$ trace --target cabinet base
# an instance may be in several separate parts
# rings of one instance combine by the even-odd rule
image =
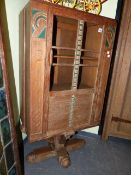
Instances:
[[[71,151],[73,151],[80,148],[85,145],[85,140],[81,139],[75,139],[67,140],[63,137],[65,136],[60,136],[62,137],[56,137],[49,140],[49,146],[40,148],[32,151],[32,152],[27,155],[27,160],[31,163],[33,163],[48,159],[48,158],[56,156],[58,157],[59,164],[63,167],[67,168],[71,164],[70,157],[68,152]]]

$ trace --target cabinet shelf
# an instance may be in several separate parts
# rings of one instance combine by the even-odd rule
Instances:
[[[74,58],[75,52],[76,50],[75,48],[68,47],[64,47],[52,46],[52,49],[60,51],[60,50],[64,50],[66,52],[64,53],[65,55],[59,55],[61,56],[57,55],[52,56],[56,58],[58,58],[56,57],[63,58]],[[79,51],[83,52],[82,53],[81,59],[82,57],[82,59],[86,59],[87,57],[93,59],[97,59],[97,61],[100,55],[100,53],[98,51],[86,49],[80,49]],[[68,51],[73,51],[74,53],[71,54],[74,54],[74,55],[67,55],[66,57],[66,53]]]
[[[64,63],[54,63],[51,65],[56,66],[67,66],[71,67],[76,66],[74,64],[70,64],[66,63],[68,64]],[[98,67],[98,65],[94,65],[86,64],[79,64],[79,66],[84,67]]]
[[[72,51],[78,50],[76,48],[66,47],[56,46],[52,46],[52,49],[65,50],[74,50]],[[99,54],[99,52],[86,49],[78,49],[81,51],[87,52],[91,52],[97,54]]]
[[[93,57],[86,55],[88,56],[81,56],[81,59],[84,60],[94,61],[98,61],[98,58],[97,57]],[[64,58],[69,59],[74,59],[75,57],[76,56],[64,55],[54,55],[53,58],[62,58],[60,59]]]
[[[59,84],[53,84],[55,85],[51,88],[51,92],[54,91],[62,91],[71,90],[71,84],[67,83],[68,84],[63,84],[57,85]],[[76,89],[90,89],[94,90],[94,88],[85,84],[81,84],[77,86],[79,87]]]

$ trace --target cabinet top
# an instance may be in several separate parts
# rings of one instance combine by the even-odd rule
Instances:
[[[70,8],[63,6],[51,3],[52,2],[48,2],[45,0],[30,0],[29,4],[34,8],[35,7],[40,7],[38,8],[42,9],[42,4],[48,8],[52,11],[52,13],[61,15],[66,17],[67,16],[76,19],[80,20],[81,19],[87,21],[89,21],[87,20],[94,22],[92,23],[107,25],[115,25],[116,27],[117,23],[115,19],[113,19],[109,18],[98,15],[93,14],[86,12],[82,11],[72,8]]]

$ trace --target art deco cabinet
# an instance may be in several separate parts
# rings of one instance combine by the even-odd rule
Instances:
[[[21,48],[22,86],[22,114],[23,127],[27,133],[30,142],[46,139],[55,138],[58,136],[67,139],[77,131],[94,126],[99,125],[103,103],[111,57],[116,27],[116,23],[114,20],[76,10],[45,2],[41,0],[31,0],[21,13],[22,20],[21,31]],[[59,140],[60,139],[56,139],[58,144]]]

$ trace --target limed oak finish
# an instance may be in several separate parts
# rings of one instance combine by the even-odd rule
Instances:
[[[67,140],[77,131],[94,126],[99,125],[107,80],[116,28],[116,22],[113,20],[64,7],[38,0],[31,0],[21,13],[21,28],[22,32],[21,39],[22,92],[22,106],[21,113],[23,124],[23,128],[27,133],[30,142],[47,139],[51,145],[51,149],[56,152],[63,167],[67,167],[70,163],[69,156],[66,149],[72,144],[72,147],[80,145],[84,145],[85,141],[81,140],[76,144],[76,140],[67,143]],[[37,156],[39,151],[34,151],[28,158],[31,162],[36,160],[40,156]],[[39,155],[43,153],[47,157],[43,152],[45,151],[41,150]]]

